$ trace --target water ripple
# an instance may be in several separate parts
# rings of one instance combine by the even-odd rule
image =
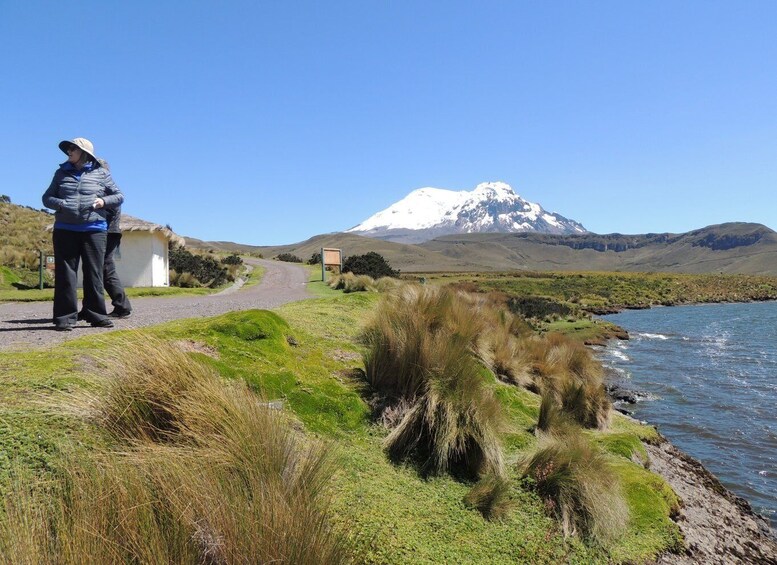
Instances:
[[[627,329],[634,338],[629,342],[612,343],[598,353],[611,374],[630,379],[630,386],[650,393],[659,399],[654,402],[640,402],[633,407],[635,417],[655,424],[679,447],[699,459],[729,488],[750,501],[754,508],[760,509],[777,525],[777,429],[774,425],[777,405],[777,302],[761,303],[709,305],[625,311],[605,318]]]

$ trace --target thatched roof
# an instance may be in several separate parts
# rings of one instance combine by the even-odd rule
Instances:
[[[164,226],[150,222],[124,214],[122,214],[120,223],[122,232],[139,231],[160,232],[176,244],[181,246],[185,245],[184,239],[176,234],[171,230]]]

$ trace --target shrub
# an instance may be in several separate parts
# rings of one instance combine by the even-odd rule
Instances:
[[[235,253],[227,256],[221,259],[221,263],[228,265],[242,265],[243,261],[241,257]]]
[[[379,254],[375,252],[370,252],[363,255],[356,255],[345,258],[342,269],[343,273],[351,272],[357,275],[367,275],[375,279],[383,277],[399,277],[399,271],[392,269],[388,262]]]
[[[311,256],[307,262],[308,265],[312,265],[321,264],[322,260],[321,254],[320,252],[316,252],[311,255]]]
[[[499,434],[503,421],[501,406],[488,385],[478,358],[473,353],[474,344],[483,328],[483,323],[474,310],[452,290],[425,287],[403,286],[385,299],[362,337],[366,345],[365,366],[367,379],[374,389],[391,400],[408,402],[410,407],[385,441],[387,450],[394,461],[415,455],[424,473],[461,472],[474,476],[486,472],[501,474],[503,462]]]
[[[566,316],[575,313],[573,309],[557,299],[553,299],[537,296],[521,296],[519,297],[511,297],[508,301],[508,306],[512,312],[517,313],[527,318],[543,319],[550,316]]]
[[[617,476],[602,453],[596,450],[579,431],[573,431],[560,437],[549,436],[542,441],[537,452],[521,464],[524,476],[529,477],[533,480],[537,492],[545,502],[547,508],[560,522],[565,536],[578,534],[588,539],[604,545],[614,540],[624,529],[628,520],[628,509],[621,491]]]
[[[286,262],[297,263],[301,263],[304,261],[296,255],[289,253],[281,253],[275,257],[276,260]]]
[[[214,288],[223,285],[227,280],[227,271],[216,259],[193,254],[181,246],[176,245],[171,242],[169,246],[169,267],[177,273],[181,274],[185,273],[189,273],[203,286]],[[176,282],[180,283],[180,274]]]

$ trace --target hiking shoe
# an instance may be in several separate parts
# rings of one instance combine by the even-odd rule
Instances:
[[[127,310],[121,310],[115,309],[107,315],[111,317],[123,319],[121,318],[127,318],[131,316],[131,311]]]
[[[109,319],[105,319],[90,323],[92,327],[107,328],[115,327],[114,326],[113,322]]]
[[[71,331],[73,330],[73,326],[71,325],[55,325],[55,330],[58,331]]]

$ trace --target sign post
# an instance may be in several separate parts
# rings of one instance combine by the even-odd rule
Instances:
[[[52,255],[44,255],[43,251],[39,249],[39,289],[42,290],[44,285],[43,275],[44,271],[44,263],[45,265],[45,269],[49,271],[54,271],[55,267],[55,257]]]
[[[325,282],[326,278],[326,267],[337,267],[340,273],[342,270],[342,254],[341,249],[333,248],[321,248],[322,277],[322,281]]]

